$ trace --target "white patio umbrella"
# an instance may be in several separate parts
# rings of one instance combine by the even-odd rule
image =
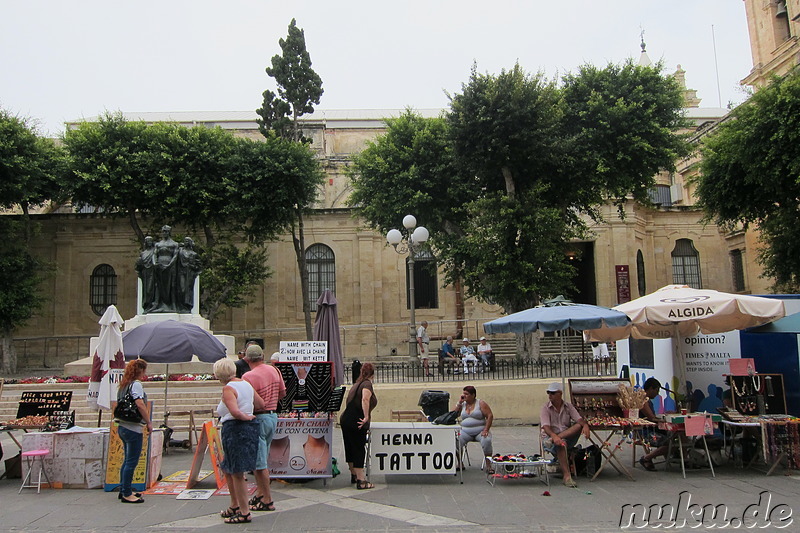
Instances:
[[[685,285],[668,285],[652,293],[612,308],[627,315],[630,319],[630,324],[620,328],[589,329],[584,332],[588,340],[606,342],[632,337],[642,339],[659,339],[692,336],[698,333],[711,334],[759,326],[784,317],[785,313],[783,302],[775,299],[728,293],[704,289],[695,289]]]
[[[118,379],[112,379],[114,373],[123,373],[125,365],[122,336],[120,328],[124,322],[115,306],[110,304],[99,321],[101,327],[98,345],[93,356],[87,403],[95,409],[110,409],[112,399],[116,399]]]
[[[626,314],[630,319],[630,324],[619,328],[591,329],[584,331],[585,340],[604,342],[620,340],[630,337],[641,339],[678,339],[700,333],[708,334],[721,333],[763,325],[785,316],[784,304],[780,300],[753,296],[727,293],[704,289],[695,289],[685,285],[668,285],[652,293],[612,308]],[[675,365],[681,385],[686,383],[685,366],[679,355],[679,343],[675,343]]]

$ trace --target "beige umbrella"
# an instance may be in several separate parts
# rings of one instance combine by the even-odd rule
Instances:
[[[660,339],[692,336],[698,333],[713,334],[759,326],[786,316],[782,300],[728,293],[704,289],[694,289],[685,285],[668,285],[650,294],[617,306],[612,309],[625,313],[632,321],[625,327],[585,330],[585,337],[589,340],[603,342],[613,341],[631,337],[642,339]]]
[[[584,330],[584,336],[587,341],[609,342],[631,337],[642,339],[660,339],[688,337],[699,333],[714,334],[763,325],[785,316],[784,304],[781,300],[752,296],[726,293],[713,290],[695,289],[685,285],[668,285],[652,293],[612,308],[626,314],[632,322],[625,327]],[[678,343],[674,343],[674,366],[681,384],[686,384],[685,365],[680,356]]]

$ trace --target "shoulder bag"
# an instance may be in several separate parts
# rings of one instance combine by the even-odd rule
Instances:
[[[143,418],[139,410],[135,400],[132,395],[131,389],[132,385],[128,385],[121,399],[118,394],[118,401],[114,411],[114,417],[123,421],[135,423],[141,423]]]

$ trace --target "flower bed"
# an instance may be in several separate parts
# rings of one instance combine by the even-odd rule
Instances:
[[[32,377],[16,379],[13,378],[5,379],[5,383],[10,385],[15,384],[47,384],[70,383],[89,383],[89,376],[39,376],[37,377]],[[215,379],[212,374],[169,374],[169,381],[206,381]],[[165,381],[165,374],[147,375],[144,381],[150,382]]]

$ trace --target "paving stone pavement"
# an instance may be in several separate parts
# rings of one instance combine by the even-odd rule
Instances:
[[[174,496],[147,496],[144,505],[120,505],[114,492],[73,489],[17,492],[21,479],[0,479],[0,531],[173,531],[177,532],[220,531],[384,531],[394,533],[421,532],[511,532],[515,531],[600,533],[619,531],[624,505],[643,504],[642,511],[652,505],[678,505],[690,496],[692,505],[726,505],[728,518],[741,517],[747,507],[756,504],[773,511],[773,520],[781,517],[776,513],[789,511],[791,523],[779,531],[800,531],[800,474],[786,475],[781,471],[768,477],[756,469],[741,470],[721,464],[714,479],[708,469],[689,470],[684,481],[679,469],[649,473],[638,467],[632,470],[635,482],[627,480],[608,467],[595,482],[582,478],[577,489],[565,488],[554,475],[549,497],[543,494],[547,487],[536,479],[499,479],[493,488],[478,467],[477,447],[472,445],[472,467],[465,470],[462,485],[455,476],[374,476],[375,490],[359,491],[349,484],[347,472],[332,480],[290,484],[276,481],[271,484],[277,512],[254,513],[253,523],[234,526],[224,526],[217,513],[228,505],[228,497],[213,497],[208,500],[176,500]],[[501,453],[538,452],[537,430],[529,426],[493,427],[494,450]],[[165,476],[190,467],[192,454],[178,450],[164,457],[162,472]],[[634,521],[629,530],[660,531],[652,513],[648,523]],[[690,520],[684,528],[672,526],[668,531],[695,531],[707,529]],[[334,456],[343,458],[341,439],[338,429],[334,441]],[[8,458],[16,446],[5,436],[1,442]],[[624,447],[624,465],[631,465],[630,447]],[[213,477],[202,482],[200,488],[213,488]],[[760,530],[776,530],[774,524]],[[745,523],[737,529],[749,529]]]

